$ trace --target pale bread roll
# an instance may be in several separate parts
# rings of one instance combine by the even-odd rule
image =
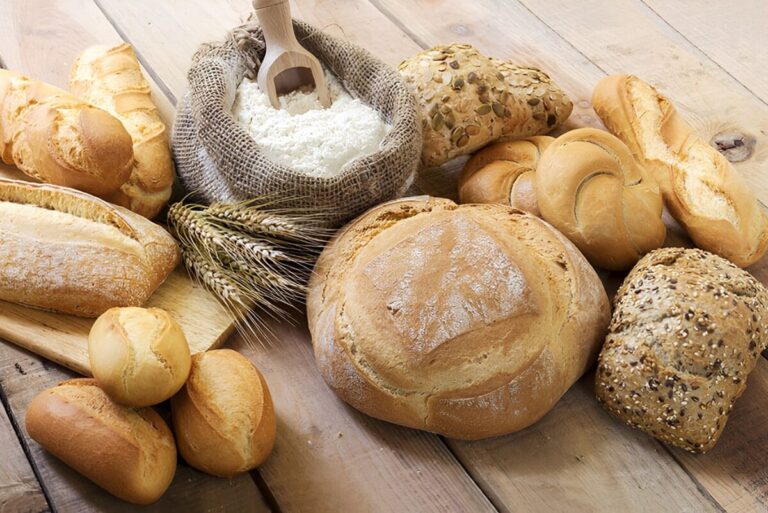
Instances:
[[[632,75],[615,75],[604,78],[596,85],[592,100],[594,109],[608,129],[628,146],[640,164],[652,171],[661,188],[666,205],[675,219],[683,226],[697,246],[722,256],[743,267],[753,264],[763,256],[768,248],[768,219],[746,182],[725,157],[694,133],[679,115],[670,101],[650,85]]]
[[[321,254],[309,286],[308,317],[317,364],[325,381],[343,400],[364,413],[391,422],[460,439],[479,439],[518,431],[539,420],[594,362],[610,316],[608,298],[596,273],[573,244],[543,220],[501,205],[461,205],[443,199],[423,197],[397,200],[376,207],[343,228]]]
[[[168,312],[158,308],[123,307],[110,309],[99,317],[91,328],[88,339],[88,350],[91,370],[100,387],[115,401],[121,404],[134,407],[148,406],[160,403],[170,398],[183,386],[189,374],[191,363],[189,346],[181,328]]]
[[[28,406],[25,423],[29,436],[62,461],[110,493],[126,501],[138,504],[149,504],[159,499],[171,484],[176,470],[176,449],[171,431],[159,415],[151,408],[133,409],[116,404],[90,379],[71,379],[38,394]]]
[[[645,253],[658,248],[665,242],[666,228],[662,220],[663,204],[659,187],[650,172],[637,163],[624,143],[606,131],[590,128],[582,128],[567,132],[549,145],[542,155],[535,175],[537,195],[542,217],[569,238],[594,265],[610,270],[623,270],[631,268]]]
[[[186,384],[171,401],[174,430],[176,434],[179,450],[185,461],[193,467],[216,476],[229,477],[248,471],[262,464],[273,450],[276,434],[276,419],[270,393],[266,382],[260,372],[244,357],[232,350],[220,349],[195,354],[192,358],[192,367]]]

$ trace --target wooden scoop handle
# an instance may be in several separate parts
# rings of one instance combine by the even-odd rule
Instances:
[[[280,53],[284,50],[295,50],[297,47],[303,49],[296,39],[292,24],[290,6],[287,0],[253,0],[253,6],[255,10],[264,34],[267,50]]]

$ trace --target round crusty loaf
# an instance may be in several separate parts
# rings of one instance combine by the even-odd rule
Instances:
[[[188,376],[191,364],[190,353],[187,341],[181,328],[167,312],[158,308],[125,307],[110,309],[97,319],[91,329],[88,339],[88,348],[91,371],[98,384],[114,401],[128,406],[139,407],[157,404],[170,398],[182,387]]]
[[[534,136],[524,140],[495,143],[481,150],[472,157],[463,168],[459,182],[459,198],[461,203],[501,203],[537,216],[540,214],[535,192],[535,173],[541,154],[554,139],[548,136]]]
[[[317,364],[327,384],[346,402],[365,413],[384,420],[461,439],[476,439],[505,434],[527,427],[548,412],[567,389],[593,363],[609,319],[608,299],[600,281],[586,260],[568,240],[542,220],[501,205],[457,205],[448,200],[422,197],[393,201],[374,208],[344,228],[321,254],[309,287],[308,316]]]
[[[559,137],[544,150],[535,175],[538,202],[542,217],[569,238],[593,264],[611,270],[629,269],[644,254],[661,246],[665,241],[666,228],[662,220],[663,205],[660,190],[652,176],[634,160],[628,148],[618,139],[607,132],[592,128],[584,128],[571,131]]]
[[[172,398],[172,418],[180,453],[187,463],[200,470],[221,477],[230,477],[252,469],[263,463],[272,451],[276,435],[276,419],[270,393],[266,382],[260,372],[244,357],[232,350],[222,349],[195,354],[192,359],[192,367],[187,383],[177,395]]]
[[[124,500],[138,504],[148,504],[158,500],[171,484],[176,470],[176,449],[171,431],[159,415],[151,408],[133,409],[116,404],[102,391],[93,379],[71,379],[38,394],[29,405],[26,414],[26,428],[29,435],[51,453],[110,493]]]
[[[746,388],[747,378],[768,341],[768,327],[764,313],[768,307],[768,291],[752,276],[721,257],[697,249],[665,248],[647,254],[631,272],[618,292],[611,327],[600,356],[596,379],[596,393],[599,400],[613,415],[665,442],[695,452],[704,452],[714,447],[724,428],[733,405]]]

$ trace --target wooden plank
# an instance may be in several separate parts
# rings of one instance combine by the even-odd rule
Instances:
[[[19,438],[4,408],[0,404],[0,448],[2,448],[2,458],[0,458],[0,513],[13,513],[50,511],[45,497],[37,479],[24,452]]]
[[[643,0],[643,2],[659,16],[661,21],[683,37],[710,59],[720,66],[764,102],[768,104],[768,74],[764,73],[768,65],[768,56],[764,50],[768,45],[768,32],[764,29],[768,18],[768,3],[762,0],[742,0],[725,4],[716,2],[703,2],[695,0],[677,0],[672,2],[660,0]]]

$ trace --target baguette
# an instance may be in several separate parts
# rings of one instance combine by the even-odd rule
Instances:
[[[753,264],[763,256],[768,248],[768,219],[748,186],[730,162],[720,153],[695,134],[679,115],[672,104],[652,86],[631,75],[614,75],[601,80],[595,89],[592,100],[595,111],[609,130],[627,144],[637,160],[653,173],[661,188],[665,203],[673,216],[686,230],[693,241],[698,247],[722,256],[743,267]]]
[[[94,380],[81,378],[66,381],[37,395],[27,409],[25,422],[28,435],[51,453],[110,493],[126,501],[138,504],[149,504],[160,498],[170,485],[175,474],[177,457],[172,433],[161,417],[151,408],[133,409],[116,404],[97,386]]]
[[[0,179],[0,263],[0,299],[41,309],[87,317],[95,317],[114,306],[138,306],[144,303],[175,267],[179,258],[178,248],[172,237],[161,227],[127,210],[81,192],[50,185]]]
[[[107,111],[121,121],[132,138],[134,159],[129,178],[119,189],[105,199],[149,218],[154,218],[167,203],[170,197],[175,173],[171,157],[166,129],[151,98],[150,87],[141,70],[139,63],[131,46],[126,43],[114,47],[96,46],[86,49],[76,60],[71,70],[70,88],[73,93],[87,101]]]
[[[0,155],[4,163],[14,165],[26,174],[40,181],[74,188],[102,197],[112,194],[128,179],[133,161],[132,140],[119,120],[108,113],[85,102],[58,88],[11,71],[0,69]]]

